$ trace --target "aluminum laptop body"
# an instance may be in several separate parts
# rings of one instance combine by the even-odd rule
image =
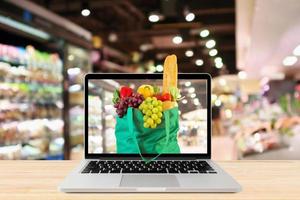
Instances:
[[[193,74],[178,74],[178,83],[181,90],[186,96],[187,103],[183,102],[178,104],[179,108],[182,112],[180,116],[180,132],[178,136],[178,141],[180,148],[180,153],[174,153],[162,154],[154,160],[158,165],[162,162],[167,163],[206,163],[213,169],[212,173],[204,171],[194,173],[191,171],[184,173],[177,172],[170,173],[171,169],[170,167],[167,173],[124,173],[121,171],[113,174],[111,170],[94,173],[87,171],[89,173],[83,173],[87,166],[91,163],[113,163],[111,168],[109,169],[114,169],[114,163],[130,163],[143,162],[139,154],[127,153],[116,153],[115,146],[114,124],[99,125],[100,121],[95,124],[100,126],[92,129],[90,126],[93,120],[97,121],[97,113],[95,119],[91,119],[99,106],[104,110],[99,110],[100,116],[111,120],[115,116],[107,113],[113,113],[110,103],[110,98],[108,94],[113,92],[112,88],[117,88],[121,85],[127,85],[134,88],[144,83],[160,84],[162,79],[162,74],[109,74],[95,73],[85,75],[84,86],[85,106],[84,110],[85,118],[84,131],[85,159],[81,161],[79,165],[66,176],[62,183],[58,187],[60,191],[72,193],[73,192],[239,192],[242,188],[232,177],[211,160],[211,79],[210,75],[197,73]],[[195,93],[200,103],[192,99],[189,95]],[[146,158],[153,158],[156,154],[146,154]],[[105,105],[100,103],[102,102],[109,102]],[[197,123],[193,124],[197,117]],[[106,129],[101,129],[104,125]],[[104,133],[106,138],[102,138]]]

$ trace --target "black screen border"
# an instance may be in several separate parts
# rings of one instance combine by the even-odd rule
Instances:
[[[84,82],[84,115],[84,139],[85,159],[94,159],[131,160],[139,160],[141,159],[139,154],[128,154],[106,153],[97,154],[95,153],[89,153],[88,150],[88,81],[92,79],[112,79],[110,80],[119,79],[127,80],[136,79],[163,79],[163,73],[147,74],[141,74],[119,73],[89,73],[85,75]],[[207,82],[207,128],[207,153],[191,153],[169,154],[161,154],[158,158],[158,160],[163,159],[163,160],[186,159],[211,159],[211,111],[211,78],[210,74],[204,73],[178,73],[178,79],[191,79],[206,80]],[[152,157],[157,154],[146,154],[142,156],[148,157]]]

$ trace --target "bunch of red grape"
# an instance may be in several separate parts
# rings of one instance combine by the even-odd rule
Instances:
[[[125,99],[125,101],[127,101],[129,107],[138,108],[141,103],[142,103],[144,99],[142,95],[137,93],[133,93],[132,95]]]
[[[114,105],[115,109],[116,107],[116,112],[119,117],[122,118],[127,112],[128,107],[138,108],[141,103],[142,103],[144,99],[142,95],[137,93],[131,93],[133,94],[127,97],[123,98],[122,98],[115,104]]]
[[[119,117],[122,118],[127,112],[128,105],[127,104],[123,99],[121,99],[115,104],[114,105],[115,109],[116,107],[116,112]]]

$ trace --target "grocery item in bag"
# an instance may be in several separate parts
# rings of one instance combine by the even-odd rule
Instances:
[[[117,153],[131,154],[140,154],[144,160],[149,161],[148,159],[144,159],[143,154],[155,154],[158,155],[149,160],[153,160],[162,153],[180,153],[180,150],[177,139],[177,135],[179,128],[179,113],[177,101],[180,97],[180,92],[177,86],[177,78],[178,74],[177,59],[175,55],[169,55],[165,60],[162,86],[144,84],[138,87],[137,92],[127,86],[123,86],[115,91],[113,101],[118,116],[116,118],[117,123],[115,130]]]

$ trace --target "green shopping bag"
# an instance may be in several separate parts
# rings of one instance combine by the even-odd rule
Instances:
[[[150,160],[153,160],[163,153],[180,153],[180,150],[177,139],[177,133],[179,129],[178,111],[178,107],[164,111],[161,124],[158,125],[155,129],[149,128],[144,128],[143,123],[143,115],[141,111],[130,107],[127,111],[127,114],[121,118],[117,117],[117,122],[115,130],[117,153],[140,154],[143,160],[147,160],[141,154],[156,154],[158,155]]]

